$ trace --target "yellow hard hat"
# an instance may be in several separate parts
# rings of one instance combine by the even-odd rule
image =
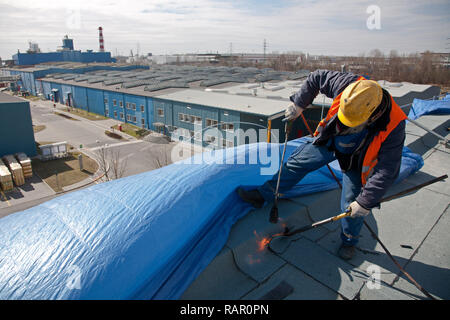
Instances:
[[[371,115],[380,104],[382,100],[382,95],[383,95],[381,86],[375,81],[369,80],[361,80],[354,82],[347,86],[342,93],[340,101],[340,106],[338,112],[338,118],[343,124],[349,127],[355,127],[367,121]]]

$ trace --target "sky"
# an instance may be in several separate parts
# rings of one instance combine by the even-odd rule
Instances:
[[[29,41],[37,42],[42,52],[55,51],[66,34],[74,40],[75,49],[82,50],[92,49],[98,51],[98,27],[103,26],[105,50],[129,56],[131,50],[140,54],[215,53],[263,53],[264,38],[267,44],[267,52],[286,52],[299,51],[311,54],[342,55],[354,55],[367,54],[375,48],[387,53],[391,50],[396,50],[400,53],[422,52],[426,50],[441,52],[450,52],[450,0],[405,1],[401,0],[364,1],[360,0],[211,0],[153,0],[149,1],[131,0],[0,0],[0,58],[8,59],[19,50],[25,53]]]

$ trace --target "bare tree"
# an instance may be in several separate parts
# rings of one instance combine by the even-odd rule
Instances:
[[[120,158],[120,152],[119,150],[115,151],[111,150],[110,153],[110,162],[111,174],[113,179],[118,179],[124,176],[127,166],[127,162],[128,158],[126,157],[123,159]]]
[[[102,174],[106,180],[106,181],[110,181],[109,174],[110,168],[108,158],[108,149],[104,147],[102,147],[96,151],[94,157],[98,164],[99,165],[99,169]]]
[[[95,156],[95,160],[98,162],[100,171],[103,175],[106,181],[110,181],[111,180],[120,178],[124,176],[127,166],[127,158],[121,159],[120,151],[116,151],[103,147],[96,151]]]
[[[171,148],[167,145],[162,145],[160,146],[155,148],[151,150],[152,156],[151,158],[154,166],[156,167],[154,168],[161,168],[168,165],[172,163],[172,162],[169,155],[170,154],[170,150]]]

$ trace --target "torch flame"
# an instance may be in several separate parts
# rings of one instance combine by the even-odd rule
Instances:
[[[285,234],[285,232],[284,231],[273,235],[269,237],[261,237],[254,229],[254,233],[257,239],[257,244],[258,252],[260,252],[264,250],[273,238],[280,236],[284,236]],[[283,228],[286,229],[286,225],[287,224],[283,223]]]
[[[261,238],[256,231],[255,229],[254,232],[254,233],[257,239],[257,247],[259,252],[263,251],[268,244],[269,244],[270,240],[270,238],[269,237],[265,237]]]

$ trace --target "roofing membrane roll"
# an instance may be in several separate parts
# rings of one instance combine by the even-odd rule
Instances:
[[[61,196],[37,206],[0,219],[0,299],[178,299],[189,285],[214,258],[226,243],[230,230],[234,223],[250,211],[251,207],[239,199],[235,191],[238,186],[252,187],[261,185],[278,170],[282,145],[276,144],[259,143],[211,152],[207,152],[159,169],[101,184]],[[290,197],[337,188],[337,184],[326,167],[309,174],[285,196]],[[417,171],[423,164],[422,158],[404,148],[400,179]],[[285,160],[305,140],[301,138],[288,143]],[[333,162],[332,167],[336,169],[338,164]]]

